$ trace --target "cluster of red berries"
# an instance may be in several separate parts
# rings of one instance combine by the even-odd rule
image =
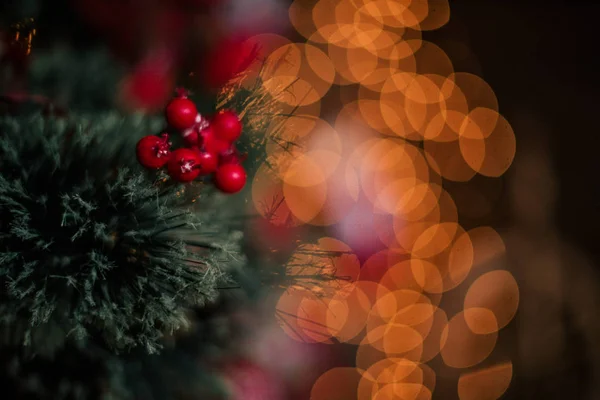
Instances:
[[[224,110],[220,111],[208,120],[199,114],[194,103],[187,98],[187,92],[179,91],[177,97],[171,100],[166,109],[166,120],[170,127],[180,132],[186,147],[172,151],[168,133],[164,133],[160,136],[152,135],[144,137],[137,144],[137,158],[141,165],[150,169],[159,169],[166,166],[169,176],[179,182],[190,182],[201,176],[214,175],[215,186],[224,193],[236,193],[242,190],[247,180],[247,174],[241,163],[243,159],[235,147],[235,143],[242,133],[242,125],[237,114],[232,111]]]

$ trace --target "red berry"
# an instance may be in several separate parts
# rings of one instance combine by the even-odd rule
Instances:
[[[171,178],[179,182],[191,182],[199,176],[201,172],[201,160],[199,155],[196,151],[185,148],[178,149],[172,153],[171,157],[167,165],[168,172]]]
[[[226,152],[230,150],[232,146],[230,142],[222,140],[216,136],[214,129],[210,125],[200,133],[201,139],[201,147],[204,151],[215,154],[220,154]]]
[[[241,191],[245,185],[247,178],[246,172],[241,165],[231,164],[226,164],[219,167],[216,172],[215,179],[216,187],[223,192],[231,194]]]
[[[199,152],[200,157],[201,173],[203,175],[207,175],[212,173],[217,170],[219,158],[217,154],[206,152]]]
[[[195,124],[198,113],[195,104],[187,98],[179,97],[171,100],[166,109],[166,118],[169,125],[178,130],[182,131],[190,128]]]
[[[136,147],[136,152],[137,158],[141,165],[147,168],[154,169],[158,169],[164,166],[169,161],[171,154],[170,149],[170,145],[167,134],[164,134],[160,137],[154,135],[146,136],[139,140]]]
[[[246,160],[248,155],[245,153],[241,155],[235,147],[229,150],[220,154],[219,157],[219,165],[232,164],[240,164]]]
[[[199,142],[199,136],[200,138],[198,131],[194,128],[190,128],[183,133],[183,139],[185,144],[189,147],[198,146]]]
[[[211,124],[214,130],[216,137],[227,142],[231,143],[237,140],[240,136],[242,132],[242,125],[236,113],[227,109],[216,114],[213,118]]]
[[[129,110],[142,110],[155,112],[164,108],[171,95],[174,78],[173,74],[170,69],[164,67],[158,58],[160,56],[153,56],[146,61],[143,61],[128,74],[121,83],[119,97],[125,107]]]

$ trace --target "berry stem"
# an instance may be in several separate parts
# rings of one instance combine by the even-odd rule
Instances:
[[[182,158],[180,161],[181,168],[181,172],[184,173],[188,173],[195,169],[200,168],[202,167],[194,162],[196,161],[194,160],[186,159]]]
[[[169,135],[166,133],[164,133],[160,135],[161,139],[154,148],[155,152],[156,150],[156,155],[159,159],[161,157],[168,156],[170,147],[171,147],[171,142],[169,142]]]
[[[178,87],[175,91],[176,91],[176,96],[180,98],[187,98],[191,93],[186,89],[182,87]]]
[[[195,128],[197,129],[198,133],[200,133],[204,130],[210,126],[209,120],[201,115],[202,114],[198,114]]]

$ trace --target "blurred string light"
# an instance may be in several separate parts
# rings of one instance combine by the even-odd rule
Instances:
[[[9,45],[15,46],[19,48],[25,55],[29,55],[31,52],[33,40],[36,34],[35,22],[34,18],[27,18],[11,25],[10,30]]]
[[[437,357],[448,367],[461,371],[455,388],[460,399],[499,398],[509,386],[512,376],[512,363],[480,366],[494,352],[500,331],[514,318],[519,302],[519,288],[509,271],[500,270],[483,273],[477,268],[503,255],[504,243],[492,227],[463,228],[458,219],[460,203],[445,189],[444,182],[467,182],[478,176],[494,178],[502,176],[512,163],[516,148],[515,135],[509,123],[498,112],[498,101],[490,86],[474,74],[454,71],[452,62],[441,48],[422,39],[422,32],[439,28],[448,22],[450,14],[448,0],[321,0],[313,2],[295,0],[289,9],[290,22],[306,42],[296,44],[278,35],[264,34],[253,37],[266,61],[262,74],[264,90],[277,98],[288,117],[271,121],[270,128],[280,139],[269,144],[267,160],[254,179],[252,193],[254,206],[272,225],[329,227],[332,237],[323,237],[315,244],[301,243],[288,264],[288,273],[305,279],[280,296],[277,313],[282,329],[297,341],[313,343],[349,343],[357,346],[355,368],[337,368],[324,373],[314,385],[311,399],[430,399],[436,387],[436,371],[426,363]],[[462,310],[449,312],[439,305],[448,292],[468,282],[469,287],[461,287]],[[357,256],[371,235],[384,245],[384,249],[368,249],[366,260]],[[331,109],[332,99],[341,105],[334,116],[321,112]],[[324,273],[336,277],[332,280],[311,279]],[[250,70],[248,82],[259,73]]]

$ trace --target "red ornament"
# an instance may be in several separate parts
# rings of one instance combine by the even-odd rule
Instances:
[[[232,194],[241,191],[246,184],[247,176],[245,169],[241,165],[231,164],[225,164],[218,168],[215,175],[215,184],[218,189],[225,193]]]
[[[199,153],[190,149],[182,148],[173,152],[167,166],[169,176],[176,181],[181,182],[191,182],[199,176],[201,172],[201,161]]]
[[[200,132],[201,142],[201,147],[204,151],[215,154],[221,154],[227,152],[231,150],[232,146],[230,142],[219,139],[216,135],[214,130],[211,125]]]
[[[166,118],[169,125],[178,130],[183,131],[193,127],[196,122],[196,120],[198,113],[195,105],[192,101],[185,97],[179,97],[174,99],[167,105],[166,112]]]
[[[240,136],[242,132],[242,125],[237,114],[229,110],[224,110],[217,113],[213,118],[211,124],[217,138],[231,143],[237,140]]]
[[[169,160],[171,155],[170,150],[171,143],[168,140],[168,134],[164,134],[159,137],[152,135],[143,137],[138,143],[136,147],[136,152],[137,158],[141,165],[147,168],[154,169],[162,168]]]

